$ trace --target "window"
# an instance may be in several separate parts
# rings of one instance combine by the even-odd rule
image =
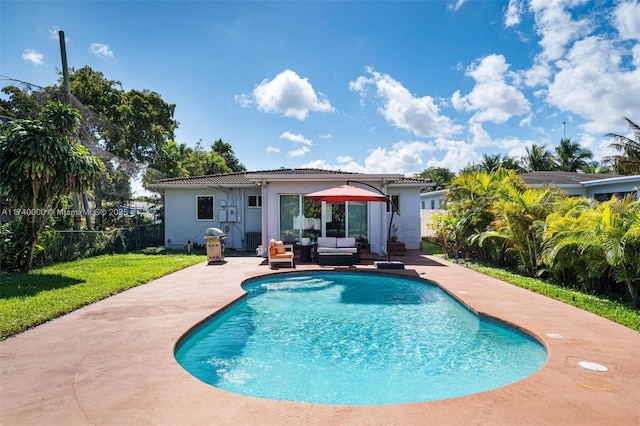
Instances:
[[[399,215],[400,211],[399,196],[398,194],[389,194],[388,197],[395,205],[397,210],[396,211]],[[394,210],[393,209],[391,203],[387,202],[387,212],[390,213]]]
[[[435,200],[431,200],[431,208],[432,210],[435,209]]]
[[[314,238],[322,235],[323,227],[322,220],[324,216],[324,236],[335,236],[342,237],[347,236],[359,238],[367,237],[368,231],[368,203],[358,203],[354,202],[344,203],[325,203],[325,211],[322,215],[322,205],[313,201],[301,194],[282,194],[279,201],[279,216],[280,238],[287,241],[295,241],[301,237]]]
[[[248,198],[247,207],[250,208],[258,208],[262,207],[262,199],[261,195],[249,195]]]
[[[213,196],[197,196],[197,220],[214,220],[214,201]]]

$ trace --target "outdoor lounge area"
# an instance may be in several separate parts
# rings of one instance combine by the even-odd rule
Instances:
[[[193,377],[178,364],[173,356],[176,342],[196,324],[243,296],[242,282],[249,278],[275,273],[261,257],[227,257],[225,264],[208,265],[204,262],[78,310],[1,342],[0,425],[99,424],[279,425],[284,424],[329,425],[397,424],[412,425],[438,424],[513,425],[639,425],[640,365],[637,355],[640,344],[640,335],[635,331],[568,305],[474,272],[455,264],[411,250],[402,258],[407,269],[387,272],[433,280],[475,312],[498,318],[532,334],[548,349],[548,359],[540,370],[520,381],[492,390],[462,397],[421,403],[357,406],[298,403],[243,396],[210,386]],[[372,260],[364,259],[350,271],[375,272]],[[596,371],[580,367],[582,361],[606,366],[607,371]],[[296,272],[319,269],[315,263],[296,264]]]
[[[313,246],[313,258],[318,265],[324,266],[328,265],[339,266],[351,266],[361,262],[361,245],[353,238],[322,237],[318,237],[316,242]]]

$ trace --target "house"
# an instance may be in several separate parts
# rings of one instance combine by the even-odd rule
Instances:
[[[445,213],[445,197],[448,190],[444,189],[442,190],[430,191],[424,192],[420,194],[420,199],[421,235],[423,237],[432,237],[435,233],[435,229],[434,216]]]
[[[303,195],[313,192],[347,184],[367,189],[373,187],[389,197],[399,208],[393,219],[398,239],[409,249],[418,249],[420,245],[420,190],[431,185],[430,180],[407,178],[399,174],[366,174],[308,168],[290,169],[281,169],[159,180],[150,185],[151,189],[163,190],[165,195],[165,247],[170,248],[183,248],[188,241],[203,244],[205,229],[212,227],[222,229],[226,234],[226,246],[233,249],[251,251],[260,245],[267,248],[270,238],[293,242],[305,237],[332,236],[346,236],[369,242],[371,251],[382,255],[386,253],[387,232],[391,213],[390,204],[381,202],[316,203]]]
[[[545,185],[555,185],[571,196],[581,196],[599,201],[609,200],[613,196],[622,197],[629,194],[635,194],[640,201],[640,175],[630,176],[603,174],[592,174],[573,172],[545,171],[537,171],[519,175],[527,184],[533,187],[539,187]],[[447,189],[420,193],[421,223],[421,236],[431,236],[434,232],[432,224],[434,214],[442,214],[445,210],[445,198]]]
[[[529,186],[538,187],[544,185],[554,185],[565,191],[568,194],[574,196],[581,196],[594,199],[598,201],[605,201],[610,199],[615,195],[619,198],[629,194],[635,194],[638,199],[640,199],[640,175],[625,176],[621,175],[601,174],[593,174],[574,172],[538,171],[519,175]]]

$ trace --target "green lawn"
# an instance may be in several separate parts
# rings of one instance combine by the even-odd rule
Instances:
[[[99,256],[37,269],[28,274],[0,274],[0,341],[8,337],[84,306],[173,272],[206,260],[205,254],[171,253],[161,252],[157,254],[149,253],[136,253]],[[640,311],[618,301],[586,294],[549,283],[478,263],[464,262],[465,266],[485,274],[575,306],[609,319],[640,332]],[[439,252],[438,247],[423,247],[428,252]]]
[[[538,279],[527,277],[479,262],[467,261],[457,261],[462,265],[481,273],[510,283],[560,301],[611,320],[634,330],[640,331],[640,310],[633,308],[630,303],[625,303],[605,297],[588,294]]]
[[[0,341],[8,337],[89,304],[184,268],[205,261],[207,256],[200,254],[172,253],[162,252],[158,254],[135,253],[100,256],[63,263],[37,269],[28,274],[0,274]]]

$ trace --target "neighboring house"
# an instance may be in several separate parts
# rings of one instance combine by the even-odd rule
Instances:
[[[421,210],[439,210],[444,209],[444,198],[448,190],[444,189],[443,190],[431,191],[421,193],[420,196]]]
[[[189,241],[202,244],[206,228],[215,227],[223,230],[227,235],[226,246],[233,249],[252,251],[259,245],[266,247],[270,238],[296,242],[303,237],[334,236],[347,236],[369,241],[371,252],[385,254],[390,208],[383,202],[318,204],[307,198],[305,194],[346,184],[368,189],[367,184],[379,189],[397,204],[399,212],[394,218],[398,238],[409,249],[418,249],[420,245],[420,189],[433,185],[428,180],[408,178],[398,174],[365,174],[302,168],[298,169],[282,169],[160,180],[151,184],[149,188],[165,190],[165,246],[169,248],[182,248]]]
[[[520,175],[527,185],[538,187],[545,185],[554,185],[562,189],[570,195],[577,196],[581,196],[594,199],[598,201],[605,201],[611,199],[614,195],[621,197],[630,194],[635,194],[636,198],[640,199],[640,175],[629,176],[605,174],[593,174],[572,172],[537,171]]]
[[[420,205],[421,209],[420,213],[421,221],[421,237],[432,237],[435,233],[434,216],[445,213],[444,198],[448,190],[444,189],[442,190],[430,191],[424,192],[420,194]]]
[[[622,197],[629,194],[635,194],[636,198],[640,200],[640,175],[629,176],[605,174],[592,174],[573,172],[539,171],[519,175],[528,185],[535,187],[546,185],[554,185],[565,191],[568,195],[590,198],[600,201],[610,200],[612,196]],[[431,236],[434,232],[432,224],[434,214],[440,214],[445,210],[444,202],[447,190],[424,192],[420,194],[422,224],[421,229],[422,236]]]

